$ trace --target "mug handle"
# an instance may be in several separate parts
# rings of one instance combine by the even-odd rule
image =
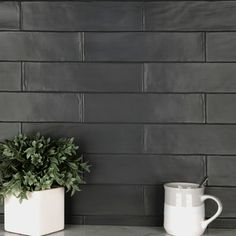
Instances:
[[[220,215],[223,209],[223,207],[221,201],[216,197],[209,195],[205,195],[201,196],[201,201],[203,202],[208,199],[214,200],[217,204],[218,208],[215,214],[210,218],[202,222],[203,229],[204,228],[205,228]]]

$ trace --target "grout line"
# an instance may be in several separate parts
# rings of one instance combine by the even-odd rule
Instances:
[[[23,123],[21,121],[20,124],[20,134],[22,134],[23,127],[22,129],[23,126]]]
[[[116,34],[125,33],[131,33],[129,34],[141,33],[145,34],[146,33],[156,33],[156,34],[160,33],[173,34],[171,33],[180,34],[189,34],[210,33],[216,33],[220,34],[231,33],[235,33],[236,29],[234,30],[229,29],[225,30],[226,29],[218,30],[211,30],[207,29],[197,30],[167,30],[145,30],[146,19],[145,18],[145,13],[143,18],[142,16],[142,20],[141,24],[145,27],[141,27],[144,29],[138,30],[127,29],[121,30],[113,30],[113,27],[109,30],[98,30],[100,29],[94,30],[88,30],[84,29],[78,30],[66,30],[40,29],[22,29],[21,32],[26,32],[32,33],[36,32],[45,33],[69,33],[67,34],[74,33],[81,33],[83,32],[88,33],[97,34],[104,33],[102,34],[111,33],[118,33]],[[10,32],[14,31],[15,32],[19,32],[19,30],[15,29],[0,29],[0,32]],[[21,21],[23,18],[23,16],[21,12]],[[71,0],[72,1],[79,1],[77,0]],[[25,0],[23,1],[19,1],[21,2],[25,2]],[[177,0],[175,1],[179,1],[181,0]],[[31,1],[32,3],[32,0],[28,0]],[[65,0],[61,0],[64,1],[66,1]],[[67,0],[67,1],[71,1],[69,0]],[[163,1],[165,0],[160,0]],[[221,1],[223,0],[218,0]]]
[[[141,64],[145,63],[150,64],[163,64],[161,63],[170,64],[205,64],[205,62],[204,60],[188,61],[168,60],[136,60],[138,61],[132,60],[125,60],[125,59],[120,61],[118,60],[100,60],[94,61],[88,60],[84,61],[80,60],[26,60],[22,59],[16,60],[15,59],[11,60],[10,59],[8,60],[0,59],[0,63],[16,62],[35,63],[46,63],[50,64],[57,63],[59,64],[64,63],[72,63],[91,64],[105,64],[103,63],[112,64]],[[207,61],[208,64],[233,64],[233,66],[236,62],[236,60],[228,61],[223,61],[217,60],[215,61]]]
[[[207,112],[208,114],[207,103],[207,94],[204,94],[205,108],[205,124],[209,123],[208,122],[208,115]]]
[[[85,115],[85,94],[82,94],[82,123],[85,123],[85,117],[84,119]]]
[[[145,185],[141,185],[142,187],[142,195],[143,209],[143,214],[145,217],[146,213],[145,200]]]
[[[209,182],[208,169],[208,157],[206,154],[205,159],[205,175],[208,176],[207,185],[207,187]]]
[[[204,39],[203,41],[205,42],[203,42],[204,46],[203,45],[204,55],[204,62],[207,62],[207,58],[206,49],[206,32],[204,32],[204,37],[203,35]]]
[[[82,38],[82,43],[81,47],[82,53],[82,60],[84,63],[85,59],[85,34],[83,31],[81,36]]]
[[[24,62],[21,62],[21,90],[22,92],[25,91],[26,88],[25,83],[25,67]]]
[[[143,91],[144,93],[148,93],[148,91],[149,93],[147,84],[148,78],[148,67],[147,63],[144,63],[143,66]]]
[[[157,92],[149,92],[143,91],[145,92],[139,91],[72,91],[66,90],[68,91],[58,90],[44,90],[46,91],[40,90],[24,90],[24,93],[35,94],[33,93],[44,94],[82,94],[101,95],[119,95],[117,94],[124,95],[131,95],[129,96],[137,95],[141,95],[145,96],[146,94],[161,95],[202,95],[206,94],[206,95],[210,94],[219,95],[236,95],[236,91],[234,92],[208,92],[207,94],[204,92]],[[0,93],[4,94],[5,93],[21,93],[21,91],[17,90],[0,90]],[[24,71],[23,73],[23,86],[24,84]]]
[[[207,55],[208,57],[207,52],[207,33],[205,31],[205,62],[207,62]]]
[[[206,116],[205,101],[205,94],[201,94],[200,97],[201,95],[201,104],[202,116],[203,122],[201,123],[205,124],[206,122]]]
[[[145,81],[145,64],[143,63],[141,67],[142,72],[142,76],[141,80],[142,78],[141,85],[141,92],[144,93],[145,91],[145,87],[144,83],[145,85],[144,79]]]
[[[142,139],[143,137],[142,142],[142,153],[146,153],[146,145],[147,147],[146,142],[146,136],[147,134],[145,129],[145,125],[143,125],[142,128]]]
[[[71,120],[66,121],[62,120],[63,121],[57,120],[53,120],[38,121],[32,120],[34,121],[28,120],[1,120],[0,123],[16,123],[20,122],[29,123],[51,124],[53,123],[58,124],[73,124],[102,125],[110,125],[125,126],[134,126],[141,127],[142,125],[149,126],[183,126],[187,127],[192,126],[204,126],[204,122],[203,123],[175,122],[176,123],[170,122],[164,122],[160,123],[154,122],[156,123],[146,122],[127,122],[99,121],[84,122]],[[218,127],[227,126],[235,127],[236,123],[207,123],[205,126],[220,126]]]

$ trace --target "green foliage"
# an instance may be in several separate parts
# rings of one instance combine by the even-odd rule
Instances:
[[[65,187],[73,195],[76,191],[80,191],[80,184],[84,183],[83,176],[84,172],[89,172],[89,166],[87,162],[83,162],[82,156],[78,154],[78,146],[75,145],[73,138],[53,139],[44,137],[39,134],[32,136],[28,136],[21,134],[11,140],[7,140],[4,142],[0,143],[0,196],[2,199],[8,195],[13,194],[22,201],[23,199],[27,199],[27,192],[37,191],[49,189],[60,186]]]

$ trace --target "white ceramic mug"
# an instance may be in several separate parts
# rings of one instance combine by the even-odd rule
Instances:
[[[208,195],[204,195],[204,187],[199,188],[198,184],[190,183],[174,182],[176,183],[168,183],[164,185],[165,193],[164,216],[164,227],[167,233],[171,235],[178,236],[199,236],[203,234],[207,226],[221,214],[222,210],[222,205],[221,201],[217,198],[213,196]],[[216,213],[209,219],[205,220],[205,206],[204,201],[208,199],[214,200],[218,204],[218,209]]]

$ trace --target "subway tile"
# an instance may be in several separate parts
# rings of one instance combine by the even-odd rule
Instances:
[[[145,186],[144,189],[144,201],[145,215],[154,216],[163,216],[164,208],[164,190],[163,186]]]
[[[166,182],[180,181],[187,182],[200,182],[205,175],[205,166],[204,157],[200,156],[172,156],[150,155],[144,155],[140,154],[136,155],[127,155],[97,154],[95,155],[85,155],[85,157],[90,163],[92,167],[91,173],[87,174],[85,179],[87,183],[98,184],[152,184],[156,185],[165,183]]]
[[[48,135],[56,137],[74,137],[80,145],[82,151],[90,153],[138,153],[142,152],[142,145],[143,139],[142,126],[140,125],[101,124],[65,124],[55,123],[51,124],[41,123],[23,123],[23,132],[28,133],[35,133],[39,132],[45,135]]]
[[[221,155],[234,154],[236,153],[236,148],[234,140],[236,139],[236,125],[171,125],[145,125],[144,132],[145,153],[172,154],[217,154]]]
[[[222,231],[224,231],[226,229],[235,229],[236,227],[236,218],[218,218],[212,222],[208,227],[210,228],[214,228],[215,229],[211,229],[209,230],[208,228],[208,232],[212,233],[214,236],[214,234],[216,230],[218,234],[222,235],[221,232]],[[233,231],[232,233],[234,234]]]
[[[124,64],[102,63],[25,63],[24,78],[25,89],[28,91],[67,91],[110,92],[137,92],[142,90],[142,64]]]
[[[125,226],[129,225],[133,226],[163,226],[163,217],[161,216],[139,216],[135,215],[131,216],[115,216],[111,215],[113,216],[85,216],[85,224],[88,225],[118,225]],[[139,227],[137,230],[139,234],[141,229],[145,231],[144,233],[146,233],[145,228],[141,228]]]
[[[236,18],[235,14],[236,10],[236,2],[232,1],[158,1],[158,2],[145,3],[145,29],[150,31],[151,30],[173,31],[180,30],[187,31],[185,30],[194,31],[219,31],[236,30]]]
[[[80,95],[72,94],[48,94],[36,93],[32,94],[28,93],[0,93],[0,110],[5,111],[0,113],[0,120],[3,121],[68,121],[81,121],[82,103],[82,99]]]
[[[236,161],[236,156],[209,156],[208,159],[207,170],[209,178],[208,183],[209,185],[220,186],[236,186],[236,175],[235,171]]]
[[[41,30],[84,31],[133,31],[142,29],[142,12],[141,3],[121,2],[65,2],[22,2],[23,26],[23,30]]]
[[[6,63],[0,63],[0,91],[17,91],[21,90],[21,67],[20,63],[8,63],[4,62]]]
[[[0,56],[0,60],[13,60],[36,61],[77,61],[82,59],[82,53],[81,44],[82,42],[80,33],[56,33],[34,32],[0,32],[0,49],[1,53]]]
[[[197,122],[204,122],[204,99],[202,95],[166,94],[86,94],[84,100],[84,118],[86,122]]]
[[[144,83],[144,88],[146,92],[189,92],[187,93],[196,92],[236,92],[236,80],[235,76],[236,72],[236,63],[147,63],[144,68],[145,72]]]
[[[232,32],[220,32],[218,33],[207,33],[206,41],[207,47],[206,45],[207,53],[207,60],[210,61],[226,61],[224,62],[236,61],[236,33]]]
[[[19,2],[13,1],[2,1],[4,2],[0,2],[0,29],[3,30],[19,30],[20,27],[19,22],[19,17],[20,11],[19,6]]]
[[[235,218],[236,216],[236,204],[235,200],[236,196],[236,188],[218,187],[208,187],[206,190],[206,194],[212,195],[218,197],[221,201],[223,206],[223,210],[220,216],[218,217],[225,218]],[[210,200],[209,200],[207,201],[206,202],[206,213],[207,217],[209,217],[213,215],[216,211],[217,210],[217,206],[214,201]]]
[[[19,133],[20,129],[20,124],[16,123],[0,123],[0,141],[2,141],[6,139],[9,139],[13,137]]]
[[[204,56],[203,33],[176,33],[138,32],[134,33],[128,32],[117,32],[115,33],[85,33],[85,61],[202,61]]]
[[[72,198],[69,196],[66,202],[67,208],[70,209],[70,215],[102,215],[104,216],[109,215],[113,215],[117,216],[122,215],[143,215],[144,210],[143,203],[143,191],[142,186],[122,185],[117,186],[111,185],[84,185],[81,192],[77,192]]]
[[[236,113],[235,109],[236,101],[236,95],[234,94],[209,94],[211,95],[207,95],[207,122],[210,123],[235,123],[236,121]]]

